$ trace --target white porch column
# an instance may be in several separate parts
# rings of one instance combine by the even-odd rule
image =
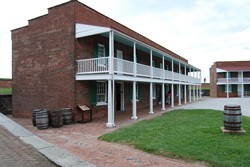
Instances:
[[[151,49],[150,51],[150,73],[152,79],[153,77],[153,54]]]
[[[112,104],[113,106],[112,101],[113,101],[112,98],[112,81],[110,80],[108,80],[108,122],[106,123],[106,127],[110,127],[109,128],[113,127],[114,124],[113,119],[113,108]]]
[[[192,85],[189,85],[189,102],[193,101],[192,100],[191,92],[192,93],[191,91]]]
[[[187,93],[186,90],[187,92],[186,87],[187,87],[186,83],[186,79],[185,78],[184,91],[184,102],[186,105],[187,101]],[[184,73],[186,78],[187,73],[186,68],[186,63],[185,65],[185,70],[184,68],[185,71]]]
[[[150,98],[149,96],[150,104],[150,112],[148,113],[153,114],[154,114],[153,107],[153,84],[154,83],[150,82]],[[153,77],[153,57],[152,50],[150,50],[150,73],[152,79]]]
[[[165,109],[165,85],[166,84],[162,83],[162,109],[160,110],[164,111]]]
[[[229,80],[228,75],[229,75],[227,71],[226,75],[227,79],[226,77],[227,83],[226,87],[227,85],[227,98],[229,98],[229,81],[228,83]]]
[[[162,55],[162,79],[165,79],[165,64],[164,55]]]
[[[195,101],[196,97],[195,96],[196,92],[195,94],[195,85],[193,85],[193,101]]]
[[[201,70],[199,74],[200,74],[200,92],[199,90],[200,100],[202,97],[202,77]]]
[[[171,107],[174,107],[174,84],[172,82],[171,87]]]
[[[174,62],[172,58],[172,64],[171,62],[172,68],[171,67],[172,71],[172,78],[171,91],[171,107],[174,107],[174,83],[173,85],[174,79]]]
[[[196,99],[199,100],[199,85],[195,86],[197,87],[196,90],[197,88],[196,95]]]
[[[114,32],[112,29],[109,33],[109,64],[108,62],[109,70],[109,74],[113,74],[114,69],[112,68],[114,68],[113,64],[114,50]]]
[[[134,70],[133,73],[134,71],[134,76],[136,76],[137,71],[137,67],[136,62],[137,64],[136,50],[136,44],[134,41],[133,54],[133,60],[134,58],[133,65]]]
[[[131,119],[137,120],[136,119],[138,118],[137,115],[136,100],[136,83],[134,80],[133,85],[133,111]]]
[[[178,105],[181,105],[181,84],[179,84],[178,87]],[[179,83],[181,80],[181,65],[179,61]]]
[[[241,90],[242,94],[241,92],[241,98],[244,98],[244,75],[242,70],[241,72],[242,82]]]
[[[153,114],[154,114],[153,107],[153,84],[154,83],[150,82],[150,98],[149,96],[150,104],[150,112],[148,113]]]
[[[178,87],[178,105],[181,105],[181,84],[179,84]]]

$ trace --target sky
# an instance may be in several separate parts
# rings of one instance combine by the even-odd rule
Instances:
[[[157,43],[174,52],[188,60],[190,64],[202,70],[202,81],[205,77],[209,83],[209,69],[215,61],[231,61],[250,60],[250,0],[142,0],[77,0],[120,23],[143,35]],[[0,11],[0,18],[1,22],[0,31],[0,78],[12,78],[12,58],[11,30],[28,25],[28,20],[48,13],[48,8],[69,1],[67,0],[42,0],[38,1],[30,0],[14,0],[1,2]]]

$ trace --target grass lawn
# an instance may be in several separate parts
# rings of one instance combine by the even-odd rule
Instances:
[[[0,95],[12,94],[12,88],[0,88]]]
[[[243,122],[242,127],[247,131],[246,135],[236,135],[222,134],[220,129],[223,125],[223,120],[224,116],[222,111],[208,110],[175,110],[150,120],[145,120],[124,128],[119,129],[111,133],[102,136],[98,139],[110,142],[115,142],[130,145],[138,149],[140,149],[150,153],[172,158],[182,159],[190,161],[203,161],[208,163],[212,166],[250,166],[250,117],[243,117]]]

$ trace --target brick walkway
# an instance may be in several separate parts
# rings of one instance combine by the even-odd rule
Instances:
[[[48,160],[42,155],[29,145],[25,144],[18,138],[14,136],[7,130],[2,126],[0,124],[0,137],[1,135],[0,144],[0,166],[3,167],[18,167],[22,166],[27,167],[42,167],[40,166],[52,167],[56,166],[56,165]]]
[[[113,128],[109,129],[105,127],[106,122],[108,118],[102,118],[94,119],[92,122],[84,124],[77,124],[65,125],[60,128],[50,128],[46,130],[38,130],[34,127],[32,125],[31,119],[11,118],[12,119],[42,139],[62,148],[83,160],[85,160],[99,167],[105,167],[103,166],[113,167],[134,166],[139,167],[152,166],[156,167],[165,166],[178,167],[205,166],[200,163],[189,163],[178,160],[174,160],[170,159],[149,154],[139,150],[134,149],[128,146],[112,143],[108,143],[103,141],[99,141],[98,138],[101,135],[112,131],[118,128]],[[122,112],[124,113],[116,113],[115,118],[117,127],[125,126],[132,123],[136,122],[135,120],[131,120],[130,117],[131,113]],[[156,114],[152,115],[149,115],[148,112],[141,112],[137,114],[140,119],[147,119],[161,114],[160,109],[155,109]]]

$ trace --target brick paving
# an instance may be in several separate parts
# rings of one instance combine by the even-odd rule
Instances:
[[[178,160],[174,160],[146,153],[128,146],[118,144],[114,143],[108,143],[103,141],[99,141],[98,138],[101,135],[112,131],[120,127],[137,122],[136,120],[130,120],[131,112],[120,112],[115,115],[116,124],[117,128],[106,128],[105,125],[108,118],[102,118],[94,119],[92,122],[84,124],[77,124],[65,125],[60,128],[51,128],[44,130],[37,130],[32,124],[31,119],[13,118],[9,117],[36,135],[44,140],[64,149],[74,155],[78,157],[82,160],[85,160],[99,167],[113,167],[134,166],[139,167],[152,166],[157,167],[166,166],[177,167],[206,166],[201,163],[190,163]],[[142,110],[138,114],[139,120],[144,119],[148,119],[156,116],[161,114],[160,108],[155,109],[156,113],[153,115],[149,115],[147,111]]]
[[[42,167],[40,166],[52,167],[56,166],[55,164],[47,159],[31,146],[26,144],[18,138],[12,134],[2,126],[0,124],[0,137],[1,135],[0,142],[0,166],[3,167],[18,167],[22,166],[25,167]]]

